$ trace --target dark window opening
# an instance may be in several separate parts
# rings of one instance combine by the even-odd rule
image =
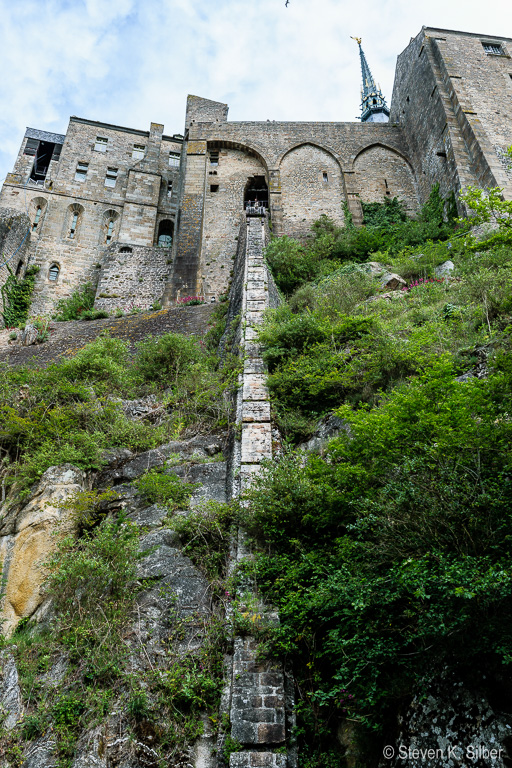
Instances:
[[[445,158],[447,157],[447,155],[445,151],[439,151],[436,153],[438,157]]]
[[[36,213],[32,227],[32,231],[34,231],[37,229],[40,219],[42,211],[42,207],[38,205],[36,212]]]
[[[408,103],[410,102],[410,98],[408,95],[406,98],[406,102]]]
[[[47,175],[49,165],[51,160],[59,157],[60,151],[56,156],[56,148],[62,146],[51,142],[39,141],[28,139],[27,146],[29,141],[38,144],[34,151],[27,152],[25,147],[25,154],[33,154],[35,157],[32,169],[30,175],[30,180],[38,184],[43,185]]]
[[[217,184],[214,184],[210,185],[210,191],[213,193],[215,193],[219,191],[219,185]]]
[[[110,243],[113,237],[114,228],[115,224],[113,219],[110,219],[108,223],[107,229],[106,240],[106,244]]]
[[[168,220],[162,220],[159,224],[158,230],[157,243],[158,247],[171,248],[172,244],[174,226],[172,221]]]
[[[213,166],[217,166],[219,163],[219,151],[212,151],[214,150],[210,151],[210,164]]]
[[[172,196],[173,183],[172,181],[168,181],[167,188],[167,194],[169,198]]]
[[[15,274],[17,277],[21,273],[23,266],[24,262],[21,259],[18,263]]]
[[[48,277],[50,281],[56,281],[58,277],[60,271],[58,265],[54,264],[50,267],[48,274]]]
[[[73,212],[72,218],[71,225],[68,237],[71,239],[75,239],[76,231],[78,223],[78,214],[75,210],[75,212]]]
[[[372,101],[373,105],[376,105],[377,104],[377,100],[374,98]]]
[[[327,172],[323,172],[323,180],[324,182],[328,182],[328,174]]]
[[[247,214],[252,215],[264,215],[268,208],[269,197],[268,192],[268,187],[264,176],[255,176],[249,178],[244,193],[244,207]]]
[[[490,43],[483,43],[483,47],[486,54],[499,55],[503,56],[504,54],[503,48],[500,44]]]
[[[129,247],[125,246],[123,247],[121,247],[119,251],[121,253],[132,253],[133,251],[133,249]]]

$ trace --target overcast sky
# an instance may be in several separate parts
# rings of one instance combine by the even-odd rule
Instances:
[[[70,115],[148,130],[150,121],[164,123],[166,133],[183,132],[186,95],[190,93],[230,104],[229,120],[264,120],[353,121],[359,113],[360,70],[356,46],[350,35],[361,36],[371,70],[390,102],[396,57],[424,25],[512,37],[512,5],[510,0],[323,0],[290,0],[287,9],[283,0],[0,0],[0,137],[0,181],[11,169],[26,126],[65,133]]]

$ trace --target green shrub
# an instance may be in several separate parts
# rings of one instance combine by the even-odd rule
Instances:
[[[80,320],[90,321],[98,319],[107,318],[109,317],[109,313],[105,310],[98,310],[93,309],[89,310],[85,310],[80,313]]]
[[[95,290],[90,283],[87,283],[77,289],[67,298],[61,299],[56,303],[54,318],[59,321],[67,321],[80,319],[83,313],[87,311],[93,310],[95,295]]]
[[[158,469],[152,469],[136,480],[134,484],[149,503],[154,504],[160,504],[166,506],[171,510],[187,507],[191,495],[196,487],[196,485],[182,481],[176,474],[164,472]]]
[[[170,386],[177,383],[178,378],[201,360],[201,348],[195,339],[174,333],[168,333],[157,339],[149,339],[139,345],[134,363],[135,371],[140,377],[142,381],[155,383],[161,386]]]
[[[100,384],[100,389],[106,391],[122,388],[127,385],[129,377],[128,367],[128,345],[124,342],[104,334],[82,349],[72,358],[61,363],[60,368],[64,376],[71,380]]]

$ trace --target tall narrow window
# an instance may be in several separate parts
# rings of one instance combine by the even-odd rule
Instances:
[[[218,166],[219,162],[219,151],[210,150],[210,164],[213,166]]]
[[[106,239],[106,243],[109,244],[111,241],[113,236],[114,228],[114,221],[111,219],[108,223]]]
[[[179,167],[180,159],[180,153],[172,151],[169,154],[169,167]]]
[[[170,199],[172,195],[173,183],[172,181],[168,181],[167,188],[167,195]]]
[[[108,141],[108,139],[103,137],[96,137],[94,148],[95,151],[106,152]]]
[[[328,174],[327,172],[323,172],[323,182],[326,183],[328,182]]]
[[[15,275],[18,276],[19,276],[22,270],[23,266],[23,260],[19,260]]]
[[[56,281],[58,277],[60,271],[58,265],[53,263],[50,267],[48,274],[48,277],[50,281]]]
[[[134,145],[132,153],[132,159],[137,160],[141,160],[144,158],[146,146],[145,145],[135,144]]]
[[[86,179],[88,168],[88,163],[78,162],[77,167],[75,173],[75,180],[79,181],[83,181]]]
[[[68,237],[71,239],[75,238],[78,221],[78,213],[74,211],[73,215],[70,229]]]
[[[36,213],[32,227],[32,231],[34,231],[37,229],[40,219],[42,211],[42,210],[41,206],[38,206],[36,212]]]
[[[109,167],[106,174],[105,181],[105,187],[115,188],[116,182],[118,173],[118,169]]]

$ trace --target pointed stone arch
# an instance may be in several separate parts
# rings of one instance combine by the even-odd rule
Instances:
[[[410,162],[404,155],[394,148],[378,141],[360,150],[353,158],[352,167],[354,174],[354,185],[362,202],[382,202],[386,198],[392,199],[396,197],[403,201],[409,215],[416,213],[419,206],[419,199],[415,176]]]
[[[346,197],[341,166],[333,153],[315,142],[301,142],[288,149],[281,158],[280,169],[283,232],[293,237],[304,238],[311,234],[311,225],[323,215],[327,215],[339,226],[343,225],[344,218],[343,207]]]

